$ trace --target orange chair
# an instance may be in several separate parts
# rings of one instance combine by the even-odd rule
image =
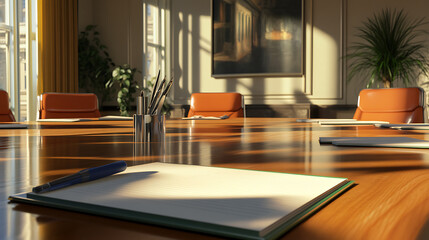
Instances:
[[[245,117],[245,107],[243,97],[240,93],[195,93],[191,95],[191,104],[189,112],[187,117],[191,117],[195,115],[209,116],[220,117],[226,115],[230,118]]]
[[[40,119],[57,118],[98,118],[101,116],[98,107],[98,100],[96,95],[91,93],[45,93],[41,95],[39,110],[39,115]]]
[[[9,97],[7,92],[3,90],[0,90],[0,122],[15,122],[15,120],[14,116],[12,112],[9,108]]]
[[[365,89],[361,91],[359,95],[357,108],[353,118],[358,120],[377,121],[387,121],[391,123],[421,123],[425,122],[424,116],[425,104],[424,90],[420,88],[415,87],[411,88],[397,88],[375,89]]]

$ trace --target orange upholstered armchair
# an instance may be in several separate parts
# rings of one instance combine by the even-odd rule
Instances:
[[[59,118],[98,118],[101,116],[98,107],[98,100],[96,95],[91,93],[44,93],[41,97],[40,102],[40,106],[39,115],[40,119]]]
[[[245,116],[245,107],[242,95],[239,93],[195,93],[191,95],[191,103],[189,112],[187,117],[191,117],[195,115],[209,116],[220,117],[226,115],[230,118],[236,118]]]
[[[415,87],[411,88],[397,88],[375,89],[365,89],[361,91],[359,95],[357,108],[353,118],[358,120],[379,121],[387,121],[393,123],[421,123],[425,122],[424,116],[425,106],[424,90],[420,88]]]
[[[0,90],[0,122],[15,122],[15,120],[14,116],[12,112],[9,108],[9,97],[7,92],[3,90]]]

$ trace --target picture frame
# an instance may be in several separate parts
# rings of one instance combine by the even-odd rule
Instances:
[[[258,76],[302,76],[304,71],[304,0],[262,0],[258,1],[248,0],[212,0],[212,77],[235,77]]]

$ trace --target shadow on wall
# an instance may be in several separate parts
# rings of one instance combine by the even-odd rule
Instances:
[[[183,97],[190,99],[191,92],[201,92],[201,60],[200,51],[202,50],[211,53],[210,37],[205,43],[200,31],[202,24],[200,20],[201,16],[211,17],[210,6],[211,0],[199,1],[183,0],[179,3],[173,0],[172,5],[173,13],[172,11],[173,27],[173,35],[172,39],[175,39],[172,44],[174,44],[173,49],[174,78],[178,80],[182,79],[181,85],[175,83],[174,95]],[[179,64],[183,63],[184,67]]]
[[[172,1],[172,18],[174,23],[173,36],[173,58],[174,78],[181,81],[174,85],[174,90],[175,100],[179,103],[184,103],[188,101],[192,93],[202,92],[202,88],[201,84],[208,79],[201,79],[201,76],[211,79],[211,68],[206,66],[212,63],[202,63],[206,56],[201,56],[201,52],[209,54],[211,62],[211,35],[205,36],[206,30],[200,30],[207,27],[207,22],[201,21],[202,17],[209,19],[211,18],[211,0],[194,1],[190,0],[181,0],[180,2]],[[265,92],[265,82],[263,77],[251,78],[251,85],[244,84],[236,78],[220,79],[213,79],[213,81],[218,81],[219,84],[225,84],[225,92],[236,92],[240,89],[248,88],[247,92]],[[219,90],[212,90],[214,92]]]

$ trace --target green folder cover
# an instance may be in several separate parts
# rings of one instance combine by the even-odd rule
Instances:
[[[247,239],[274,239],[282,235],[307,218],[353,185],[353,181],[342,178],[325,177],[260,171],[161,163],[152,163],[127,168],[125,172],[116,175],[50,192],[40,194],[30,193],[17,194],[9,197],[10,201],[34,204],[138,222],[159,225],[174,228],[234,238]],[[105,186],[111,186],[108,191]]]

